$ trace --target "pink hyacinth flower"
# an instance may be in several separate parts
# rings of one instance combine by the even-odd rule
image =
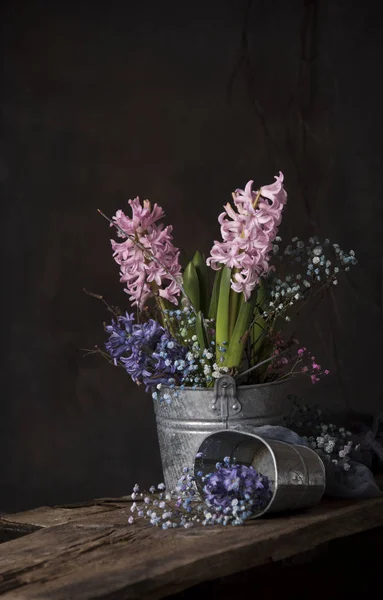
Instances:
[[[283,207],[287,200],[287,195],[283,185],[283,176],[281,172],[273,184],[263,187],[257,192],[252,190],[253,180],[247,183],[244,190],[238,189],[233,193],[233,199],[236,210],[228,203],[225,207],[225,212],[221,213],[218,219],[221,230],[222,242],[215,241],[207,262],[214,270],[219,270],[223,265],[237,270],[231,282],[232,289],[239,293],[243,293],[246,300],[248,300],[260,277],[270,271],[269,259],[272,248],[272,243],[276,237],[281,220]]]
[[[124,239],[121,243],[111,240],[114,259],[120,267],[121,282],[126,284],[125,292],[129,294],[129,300],[141,309],[148,298],[154,294],[154,290],[158,291],[159,295],[177,305],[180,288],[177,284],[181,277],[181,267],[179,263],[179,250],[172,244],[172,227],[157,223],[164,215],[163,209],[156,204],[152,207],[148,200],[144,200],[142,206],[138,197],[133,200],[128,200],[132,210],[132,216],[128,217],[119,209],[113,218],[113,222],[118,228],[118,237]]]

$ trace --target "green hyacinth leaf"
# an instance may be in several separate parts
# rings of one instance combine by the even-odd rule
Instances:
[[[215,272],[215,274],[212,292],[208,313],[208,318],[216,320],[218,304],[218,300],[219,290],[221,279],[222,273],[222,269]]]
[[[204,319],[202,311],[199,311],[196,318],[196,333],[199,346],[201,351],[201,356],[203,351],[204,350],[208,347],[208,340],[205,326]]]
[[[205,258],[201,254],[199,251],[196,251],[192,261],[195,267],[198,278],[199,283],[200,305],[200,309],[205,317],[208,313],[209,303],[208,280],[208,271]]]
[[[197,272],[195,266],[191,260],[186,267],[183,274],[183,286],[188,298],[192,304],[197,313],[200,309],[200,295],[199,282]]]
[[[260,279],[256,299],[256,307],[254,313],[254,323],[252,327],[252,340],[251,338],[252,346],[252,355],[256,357],[265,341],[265,337],[262,332],[263,332],[266,325],[266,322],[261,313],[258,307],[263,308],[266,297],[266,290],[264,282],[262,279]]]
[[[244,300],[243,294],[235,292],[232,288],[230,291],[229,306],[229,337],[231,336],[234,329],[237,318],[239,313],[240,307]]]
[[[230,342],[225,358],[224,366],[231,368],[239,368],[242,362],[244,349],[249,333],[249,328],[253,315],[256,299],[256,294],[253,294],[247,302],[242,302],[239,311],[234,330],[231,337]]]

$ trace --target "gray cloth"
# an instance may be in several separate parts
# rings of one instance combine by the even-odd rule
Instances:
[[[335,465],[330,461],[324,461],[326,472],[326,494],[334,497],[345,498],[370,498],[382,496],[383,494],[375,483],[373,474],[367,466],[357,461],[350,461],[350,469],[346,471],[342,467]],[[298,434],[287,428],[279,426],[271,426],[268,425],[259,427],[245,426],[240,429],[246,432],[252,433],[264,438],[273,439],[283,441],[288,443],[302,445],[308,447],[308,443]]]

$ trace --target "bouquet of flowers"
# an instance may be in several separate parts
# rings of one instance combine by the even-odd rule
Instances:
[[[169,400],[173,389],[188,387],[209,388],[222,374],[228,374],[246,384],[270,382],[299,375],[309,376],[314,384],[330,372],[319,364],[313,355],[292,336],[286,336],[285,328],[301,306],[326,289],[338,283],[339,275],[357,262],[353,251],[345,252],[327,239],[322,241],[312,236],[307,243],[295,237],[290,244],[283,244],[278,231],[287,197],[281,172],[273,184],[253,190],[253,181],[232,194],[233,204],[227,203],[218,218],[221,240],[215,240],[207,259],[197,250],[189,263],[182,268],[179,258],[180,252],[173,243],[172,226],[163,224],[164,213],[161,207],[146,200],[129,200],[131,215],[119,210],[109,222],[116,231],[117,238],[111,241],[114,258],[120,269],[120,281],[124,284],[132,309],[124,313],[116,308],[108,307],[114,314],[112,321],[104,326],[108,337],[105,354],[116,365],[122,366],[136,384],[143,384],[154,397]]]

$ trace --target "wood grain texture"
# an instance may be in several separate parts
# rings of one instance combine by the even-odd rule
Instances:
[[[82,517],[107,511],[112,509],[112,507],[102,506],[90,506],[88,507],[72,509],[68,508],[59,508],[43,507],[14,515],[8,515],[1,517],[0,526],[8,523],[16,525],[27,525],[34,526],[38,528],[45,528],[63,524],[73,520],[77,520]]]
[[[309,551],[328,541],[383,526],[383,498],[361,501],[331,501],[305,512],[267,519],[254,520],[243,527],[216,528],[206,529],[201,526],[191,530],[163,531],[144,522],[128,526],[129,504],[122,508],[113,505],[107,510],[97,511],[83,507],[73,510],[72,516],[58,508],[41,510],[41,517],[36,518],[36,511],[29,511],[33,522],[54,524],[67,517],[67,523],[42,526],[40,530],[24,537],[0,545],[0,594],[7,600],[23,600],[48,598],[54,600],[88,600],[92,598],[112,599],[157,599],[188,588],[194,585]],[[14,515],[14,521],[22,521],[22,515]]]

